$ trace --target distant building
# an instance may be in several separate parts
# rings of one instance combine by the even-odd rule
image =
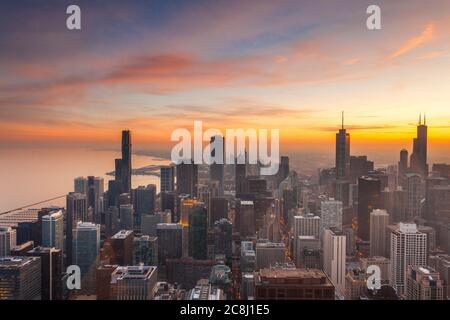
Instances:
[[[183,227],[181,224],[173,223],[162,223],[157,225],[158,249],[158,263],[163,265],[166,263],[166,259],[176,259],[182,257],[183,247]]]
[[[15,230],[10,227],[0,227],[0,257],[9,256],[11,251],[16,245],[16,230]]]
[[[254,279],[255,285],[255,300],[334,300],[335,294],[335,290],[333,285],[325,274],[320,269],[271,268],[267,269],[263,269],[255,273]]]
[[[331,281],[334,285],[336,289],[341,295],[345,295],[345,287],[346,265],[346,238],[344,234],[340,231],[335,229],[325,229],[323,237],[323,259],[324,269],[325,273],[329,276]]]
[[[321,201],[321,230],[333,227],[342,230],[343,203],[340,201],[332,199]]]
[[[174,181],[175,175],[175,167],[173,166],[161,166],[160,169],[160,191],[163,192],[170,192],[175,190],[175,179]]]
[[[80,267],[82,276],[90,272],[92,268],[96,267],[96,263],[100,250],[100,225],[87,222],[83,222],[79,221],[76,225],[73,231],[73,246],[72,250],[73,254],[72,262]]]
[[[167,278],[169,283],[177,283],[183,286],[184,288],[189,289],[193,288],[200,279],[209,277],[211,273],[212,269],[218,263],[214,260],[197,260],[190,257],[186,257],[178,259],[167,259],[166,262]]]
[[[388,256],[387,251],[387,247],[388,247],[386,242],[388,234],[387,233],[387,226],[389,223],[389,214],[384,210],[376,209],[370,213],[370,256]]]
[[[45,247],[54,247],[63,251],[64,247],[64,228],[63,215],[62,210],[55,210],[42,217],[42,245]]]
[[[134,236],[133,231],[129,230],[122,230],[117,233],[111,238],[111,242],[112,254],[110,264],[116,264],[122,266],[132,265],[133,257],[133,244]]]
[[[158,266],[158,237],[153,237],[145,235],[138,237],[134,238],[133,245],[134,249],[133,250],[133,265],[137,265]]]
[[[157,281],[157,267],[153,266],[118,266],[111,275],[111,282],[112,290],[115,294],[115,300],[152,300],[154,296],[154,291]]]
[[[375,256],[374,257],[362,258],[360,259],[361,269],[366,271],[368,267],[372,265],[375,265],[379,267],[381,272],[381,282],[383,286],[385,284],[388,285],[390,284],[391,276],[391,263],[389,259],[385,257]]]
[[[427,266],[427,238],[426,234],[419,232],[415,224],[400,223],[391,233],[391,244],[390,248],[391,266],[391,284],[400,296],[406,294],[406,281],[408,269],[409,266]]]
[[[0,300],[41,300],[41,262],[39,257],[0,257]]]
[[[440,278],[440,274],[433,269],[429,267],[408,266],[408,271],[406,283],[406,299],[411,300],[444,300],[444,287],[443,282]]]
[[[379,209],[381,202],[381,184],[380,180],[372,177],[365,176],[358,179],[358,200],[357,217],[358,235],[361,240],[365,241],[369,241],[370,237],[370,213],[375,209]]]
[[[208,283],[209,282],[205,279],[206,280],[199,281],[199,283],[193,288],[186,293],[186,297],[185,300],[224,300],[223,290],[222,290],[218,288],[214,287]]]
[[[256,270],[265,268],[269,268],[276,263],[280,263],[285,262],[285,244],[283,243],[261,242],[256,243]]]
[[[205,207],[203,203],[197,203],[191,208],[189,216],[189,255],[196,259],[207,259],[207,212]]]

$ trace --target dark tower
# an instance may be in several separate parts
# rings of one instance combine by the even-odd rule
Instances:
[[[224,140],[223,136],[218,135],[211,137],[210,144],[214,143],[214,142],[218,143],[220,146],[220,141],[222,145],[222,163],[217,163],[215,162],[210,165],[210,180],[213,181],[218,181],[219,183],[219,196],[223,196],[224,186],[224,169],[225,149]],[[216,150],[214,148],[211,152],[211,157],[214,158],[216,154]],[[217,138],[217,142],[216,141]]]
[[[425,179],[428,175],[427,152],[427,132],[426,119],[424,115],[424,121],[422,125],[421,114],[419,117],[419,123],[417,127],[417,137],[413,139],[413,151],[410,158],[411,171],[418,173]]]
[[[350,176],[350,134],[346,133],[346,129],[344,127],[344,114],[342,111],[342,127],[336,135],[336,179],[348,180]]]
[[[378,179],[366,176],[364,176],[358,179],[358,209],[357,213],[358,227],[358,235],[363,241],[368,241],[370,237],[370,228],[369,224],[370,218],[370,213],[375,209],[380,208],[381,202],[381,181]]]

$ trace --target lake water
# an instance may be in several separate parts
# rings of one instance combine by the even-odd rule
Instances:
[[[75,177],[92,175],[104,177],[106,191],[108,181],[115,178],[105,174],[114,170],[114,159],[122,157],[119,151],[101,151],[85,149],[8,149],[2,151],[0,158],[0,174],[2,182],[0,184],[0,212],[16,208],[66,194],[73,190],[73,181]],[[137,155],[133,155],[132,160],[133,169],[149,165],[162,165],[169,164],[171,160],[166,160],[154,157]],[[142,185],[155,184],[159,193],[159,177],[148,175],[132,175],[132,188]],[[47,205],[65,205],[65,199],[63,198],[39,205],[41,207]]]

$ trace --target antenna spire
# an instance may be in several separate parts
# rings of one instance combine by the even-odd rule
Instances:
[[[426,125],[426,114],[424,112],[424,125]]]
[[[342,111],[342,129],[344,129],[344,111]]]
[[[421,120],[421,112],[419,115],[419,124],[420,126],[422,121]]]

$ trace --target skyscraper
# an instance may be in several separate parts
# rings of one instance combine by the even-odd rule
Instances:
[[[203,260],[207,259],[207,212],[205,207],[203,203],[197,203],[191,208],[189,216],[189,256],[191,256],[195,259]]]
[[[39,257],[0,257],[0,300],[41,300],[41,262]]]
[[[133,230],[134,222],[134,210],[133,205],[129,204],[122,204],[124,205],[120,205],[120,211],[119,209],[120,219],[120,223],[121,229],[128,230]]]
[[[389,223],[389,214],[384,210],[376,209],[370,213],[370,256],[380,256],[387,257],[387,245],[386,241],[387,237],[387,230],[386,228]]]
[[[400,180],[406,173],[408,169],[408,152],[406,149],[402,149],[400,152],[400,160],[398,163],[398,176]]]
[[[87,191],[88,183],[87,179],[84,177],[78,177],[74,179],[74,192],[79,193],[86,194],[87,196]]]
[[[133,245],[133,265],[137,265],[158,266],[158,238],[146,235],[134,238]]]
[[[358,208],[357,215],[358,231],[358,235],[363,241],[368,241],[370,237],[370,230],[369,226],[370,222],[370,213],[375,209],[380,208],[381,198],[381,185],[380,180],[375,178],[365,176],[358,179]]]
[[[54,247],[61,250],[64,250],[64,226],[62,210],[55,210],[42,217],[42,245],[45,247]]]
[[[16,245],[16,241],[17,239],[16,234],[16,230],[15,230],[10,227],[0,227],[0,257],[9,256],[11,251]]]
[[[22,254],[25,256],[32,257],[39,257],[41,265],[41,277],[40,275],[41,283],[41,296],[42,300],[62,300],[62,267],[63,259],[62,250],[60,249],[39,246]]]
[[[141,226],[141,219],[142,215],[147,214],[153,214],[155,210],[156,204],[156,185],[150,184],[145,187],[141,186],[133,190],[133,195],[132,200],[133,198],[134,216],[134,226]]]
[[[417,217],[421,217],[421,211],[422,189],[422,180],[420,175],[416,173],[407,173],[405,176],[405,184],[407,196],[406,219],[411,220]]]
[[[88,273],[95,266],[97,257],[98,257],[100,250],[100,225],[87,222],[83,222],[79,221],[73,230],[73,257],[72,262],[80,267],[82,276]]]
[[[440,274],[430,267],[408,266],[407,282],[406,295],[406,299],[411,300],[444,300],[444,281],[440,279]]]
[[[342,230],[342,222],[343,206],[342,201],[331,199],[321,201],[321,221],[322,229],[333,227]]]
[[[399,223],[391,233],[390,246],[391,270],[391,284],[397,291],[399,295],[405,295],[407,272],[409,266],[426,266],[427,262],[427,238],[426,234],[419,232],[416,225],[414,224]]]
[[[323,256],[324,270],[329,276],[331,281],[334,285],[336,289],[341,295],[345,295],[345,287],[346,265],[346,236],[340,231],[333,228],[324,230],[323,241]]]
[[[211,149],[211,160],[215,162],[210,164],[210,181],[217,181],[219,185],[219,196],[222,196],[224,191],[224,178],[225,148],[225,144],[224,137],[220,135],[216,135],[211,137],[210,144],[213,145],[217,145],[218,147],[222,146],[222,150]]]
[[[117,264],[123,266],[132,265],[133,255],[133,245],[134,235],[132,231],[128,230],[122,230],[117,233],[111,238],[111,245],[112,249],[111,264]]]
[[[173,223],[161,223],[157,225],[158,249],[158,263],[164,265],[165,265],[167,259],[174,259],[182,257],[183,249],[183,227],[181,224]]]
[[[176,166],[176,189],[178,195],[183,194],[187,194],[193,197],[197,196],[198,172],[198,165],[193,163],[193,161],[190,163],[181,163]]]
[[[285,263],[285,243],[276,243],[265,241],[261,241],[256,243],[256,271],[265,268],[269,268],[276,265],[278,263]]]
[[[66,264],[71,266],[72,262],[72,230],[76,224],[77,221],[87,221],[87,199],[86,194],[74,192],[70,192],[66,197],[66,216],[65,220],[66,228],[66,245],[65,249],[66,259]]]
[[[132,163],[132,153],[131,132],[128,130],[122,130],[122,161],[121,174],[122,188],[121,193],[131,193],[131,185]]]
[[[160,169],[160,192],[170,192],[175,190],[175,184],[174,180],[175,176],[175,167],[171,165],[169,166],[161,166]]]
[[[410,167],[413,172],[419,173],[424,180],[428,174],[427,151],[427,128],[425,115],[422,123],[421,115],[419,118],[419,122],[417,128],[417,137],[413,139],[413,151],[410,158]]]
[[[344,114],[342,111],[342,127],[336,135],[336,179],[341,179],[348,180],[350,176],[350,134],[346,132],[346,130],[344,127]]]
[[[114,300],[152,300],[154,295],[154,289],[157,282],[157,267],[153,266],[118,266],[111,276],[111,284],[112,290],[115,294]]]

